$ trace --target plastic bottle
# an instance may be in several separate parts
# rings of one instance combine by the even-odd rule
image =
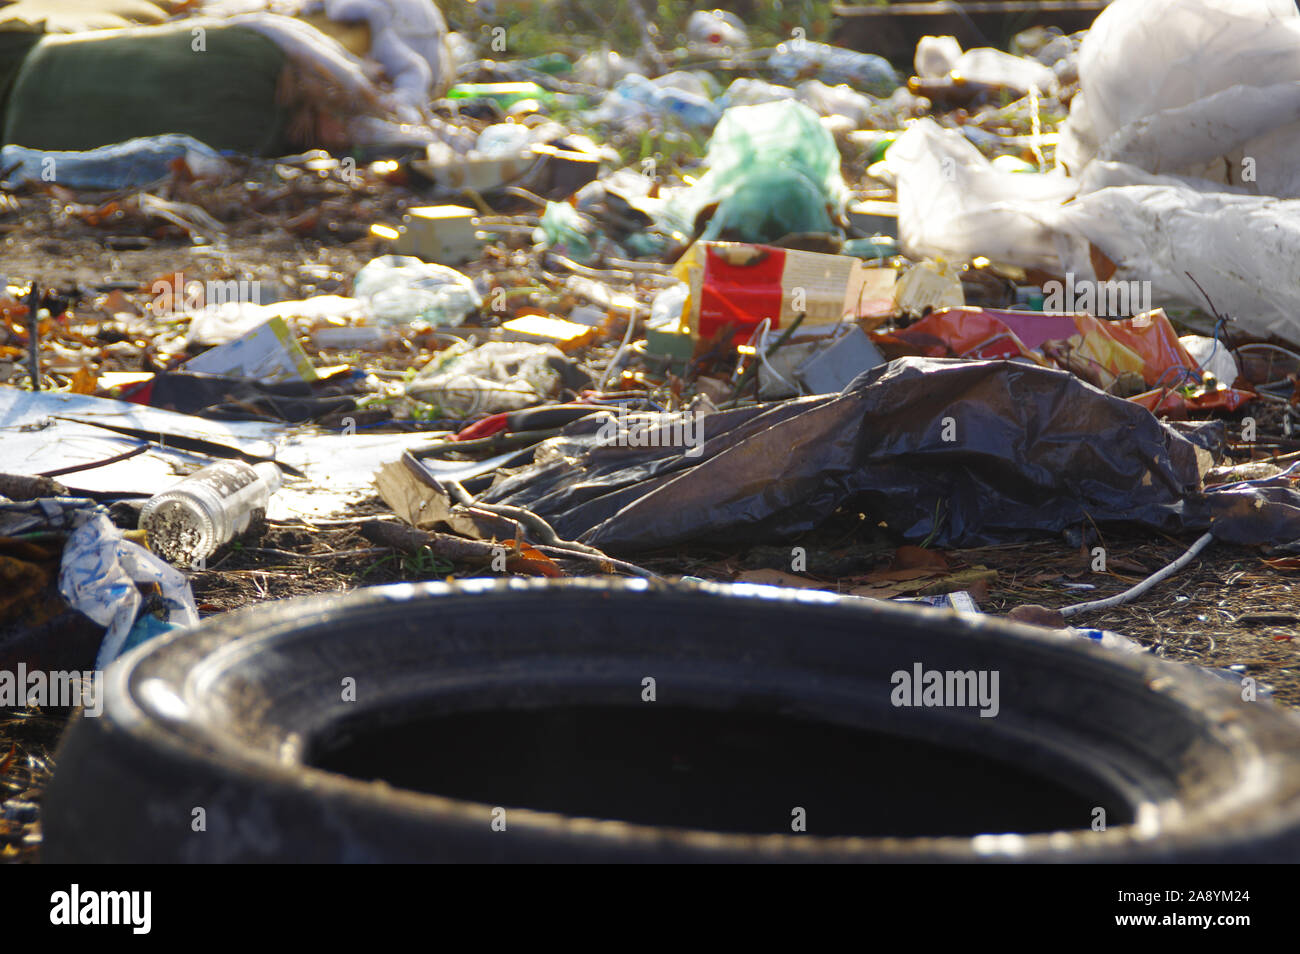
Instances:
[[[620,81],[614,91],[618,96],[646,107],[658,115],[672,115],[686,125],[712,128],[720,118],[721,110],[707,98],[681,89],[660,86],[640,74],[632,74]]]
[[[785,42],[778,46],[768,59],[768,66],[782,79],[789,81],[806,77],[811,72],[824,82],[833,85],[843,83],[876,96],[889,96],[900,84],[898,75],[888,61],[878,55],[863,53],[812,41]]]
[[[741,52],[748,49],[750,45],[749,37],[742,21],[733,14],[719,9],[709,11],[698,10],[692,13],[686,24],[686,33],[691,51]]]
[[[223,461],[203,468],[171,488],[150,498],[141,511],[139,527],[146,531],[151,549],[175,565],[191,565],[210,556],[221,546],[247,530],[255,510],[265,510],[270,497],[282,484],[282,474],[275,464],[267,462],[251,465],[241,461]]]
[[[0,151],[0,169],[10,168],[9,179],[15,182],[26,180],[39,181],[53,175],[53,181],[68,188],[112,190],[137,187],[167,178],[171,173],[171,162],[183,158],[190,170],[200,176],[216,176],[227,170],[227,165],[215,150],[189,136],[178,133],[136,138],[86,151],[48,151],[7,144]]]
[[[458,83],[448,91],[447,98],[452,100],[486,98],[494,100],[502,109],[508,109],[522,101],[533,100],[548,104],[553,102],[553,94],[533,81],[515,82],[483,83]]]

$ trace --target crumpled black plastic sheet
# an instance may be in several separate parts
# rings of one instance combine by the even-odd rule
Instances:
[[[648,414],[625,418],[615,441],[600,431],[608,416],[586,417],[540,448],[534,464],[498,480],[480,500],[527,508],[550,522],[560,534],[614,553],[636,552],[695,541],[725,544],[784,540],[814,527],[849,502],[909,539],[943,547],[968,547],[1023,540],[1090,521],[1133,523],[1168,532],[1209,528],[1230,542],[1284,545],[1300,541],[1300,496],[1285,478],[1202,492],[1194,443],[1132,402],[1108,395],[1066,372],[1013,361],[975,361],[905,357],[862,374],[841,393],[718,412],[703,417],[703,449],[694,457],[682,443],[682,414]],[[656,446],[636,422],[651,422],[658,436],[677,439],[676,446]],[[631,437],[651,446],[628,446]]]
[[[1266,543],[1282,553],[1300,553],[1300,493],[1295,488],[1300,479],[1300,462],[1273,477],[1214,486],[1206,495],[1211,510],[1212,524],[1216,537],[1226,542],[1247,545]]]
[[[332,413],[356,409],[355,399],[344,393],[341,387],[325,382],[310,383],[303,381],[264,382],[258,379],[186,372],[157,373],[149,383],[148,403],[154,407],[216,419],[241,420],[267,420],[297,423],[312,421]]]

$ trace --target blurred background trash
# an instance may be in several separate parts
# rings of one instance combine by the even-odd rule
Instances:
[[[456,324],[482,305],[482,297],[470,279],[452,268],[422,261],[412,256],[386,255],[373,260],[358,271],[353,284],[354,295],[368,303],[373,318],[380,323],[395,324],[408,324],[417,320],[436,325]]]

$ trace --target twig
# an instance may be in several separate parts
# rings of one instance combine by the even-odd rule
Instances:
[[[40,338],[39,329],[39,308],[41,299],[38,282],[33,278],[28,298],[29,352],[29,366],[33,392],[41,392],[39,357]]]
[[[756,354],[756,360],[746,367],[735,387],[730,400],[722,407],[734,407],[742,394],[757,373],[760,362]],[[789,327],[783,330],[782,334],[770,348],[766,350],[764,357],[771,358],[790,338],[800,326],[806,317],[806,313],[799,313]]]
[[[1145,594],[1149,590],[1187,565],[1213,540],[1213,532],[1208,532],[1203,535],[1179,558],[1132,588],[1109,598],[1067,606],[1059,610],[1061,615],[1068,618],[1082,613],[1110,609],[1130,602]]]
[[[245,548],[243,552],[264,555],[286,557],[301,559],[330,559],[348,557],[365,556],[390,551],[392,547],[382,546],[376,547],[355,549],[322,553],[301,553],[272,548]]]

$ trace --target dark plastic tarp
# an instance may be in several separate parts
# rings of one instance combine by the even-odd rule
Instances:
[[[678,446],[618,446],[631,441],[604,442],[599,432],[607,414],[580,420],[539,451],[537,463],[500,479],[479,499],[527,508],[550,522],[560,534],[620,554],[695,541],[726,543],[782,540],[812,528],[849,502],[910,540],[946,547],[975,546],[1026,539],[1087,522],[1130,522],[1169,532],[1215,528],[1231,542],[1286,544],[1300,540],[1300,497],[1285,478],[1264,489],[1251,484],[1206,494],[1201,488],[1196,446],[1134,403],[1110,396],[1068,373],[1012,361],[969,361],[907,357],[866,372],[840,393],[709,414],[703,420],[703,450],[695,457],[684,453],[680,415],[650,415],[661,435],[678,439]],[[636,433],[629,420],[623,423],[624,435]]]

